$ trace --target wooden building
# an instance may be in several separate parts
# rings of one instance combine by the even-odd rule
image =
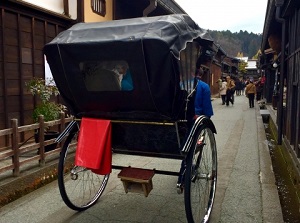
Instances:
[[[247,66],[245,67],[246,71],[246,74],[244,76],[245,79],[251,79],[255,81],[257,81],[261,74],[258,72],[259,70],[257,67],[257,59],[247,59]]]
[[[284,143],[290,150],[292,156],[299,160],[300,156],[300,40],[299,36],[300,32],[300,0],[268,0],[268,4],[263,33],[262,50],[262,54],[259,60],[259,67],[265,72],[267,92],[268,91],[268,102],[270,102],[270,93],[274,93],[272,95],[273,103],[276,103],[277,110],[278,144]]]
[[[239,60],[229,55],[227,55],[226,51],[218,44],[214,43],[217,50],[216,49],[216,54],[213,61],[211,68],[212,75],[213,79],[211,82],[211,89],[212,95],[218,95],[219,93],[219,83],[217,82],[219,79],[226,78],[228,75],[235,79],[238,77],[238,66]]]
[[[21,1],[0,1],[0,90],[0,129],[9,128],[11,118],[17,118],[20,125],[32,123],[32,110],[36,103],[31,94],[25,89],[25,81],[35,77],[44,77],[45,70],[44,65],[45,61],[43,53],[43,48],[46,43],[50,41],[60,32],[68,27],[76,21],[65,15],[56,13],[50,13],[46,10]]]

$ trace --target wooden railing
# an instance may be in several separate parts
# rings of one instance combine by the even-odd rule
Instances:
[[[0,139],[6,139],[8,146],[0,149],[0,174],[10,175],[15,176],[19,176],[21,172],[21,167],[30,166],[44,166],[48,158],[49,158],[55,153],[57,157],[61,149],[61,144],[57,145],[54,149],[48,152],[45,152],[45,147],[48,145],[54,144],[55,139],[45,140],[44,141],[45,129],[50,128],[54,128],[61,132],[65,128],[66,124],[73,120],[73,117],[66,118],[63,113],[59,119],[54,121],[44,122],[43,116],[39,116],[39,122],[34,124],[23,126],[18,126],[18,119],[11,119],[11,125],[12,127],[8,129],[0,130]],[[21,135],[26,135],[30,140],[22,142],[20,141]],[[38,132],[38,142],[35,142],[34,137],[34,132]],[[12,171],[12,173],[8,173],[8,171]]]

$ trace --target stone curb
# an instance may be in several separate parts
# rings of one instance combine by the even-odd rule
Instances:
[[[0,208],[11,202],[12,202],[25,195],[51,182],[57,179],[57,162],[48,163],[45,167],[40,167],[29,169],[31,170],[26,171],[18,177],[12,177],[0,183]]]
[[[257,121],[258,142],[260,162],[260,180],[261,184],[262,204],[262,212],[263,222],[281,223],[284,222],[277,188],[275,181],[274,173],[272,167],[272,163],[267,142],[265,131],[262,118],[259,107],[256,107]]]

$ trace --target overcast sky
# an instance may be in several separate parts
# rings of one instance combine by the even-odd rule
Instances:
[[[221,31],[225,30],[229,30],[232,32],[238,32],[241,30],[256,33],[262,33],[264,24],[266,9],[268,0],[201,0],[175,0],[180,6],[201,28]]]

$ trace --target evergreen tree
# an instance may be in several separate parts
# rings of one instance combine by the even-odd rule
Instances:
[[[262,39],[262,35],[260,34],[248,33],[247,31],[243,31],[232,33],[230,30],[222,31],[209,30],[210,35],[211,35],[215,42],[216,42],[221,45],[221,46],[226,52],[229,56],[233,56],[238,54],[239,53],[243,53],[243,56],[251,58],[256,55],[257,52],[260,48],[261,43]]]

